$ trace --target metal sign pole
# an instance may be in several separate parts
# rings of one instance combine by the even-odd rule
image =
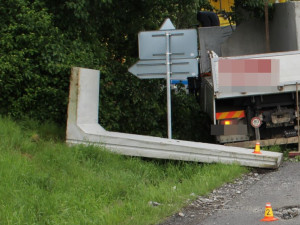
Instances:
[[[170,54],[171,56],[170,49],[170,35],[172,35],[168,32],[166,32],[166,69],[167,71],[166,76],[167,94],[167,111],[168,129],[168,138],[171,139],[172,139],[172,132],[171,115],[171,88],[170,83],[171,67]]]
[[[255,128],[256,141],[260,141],[260,135],[259,128]]]
[[[260,145],[260,134],[259,127],[261,126],[262,122],[260,118],[258,117],[253,117],[251,120],[251,126],[255,128],[256,143],[259,143]]]
[[[300,152],[300,144],[299,139],[300,141],[299,126],[299,105],[298,90],[298,84],[296,81],[296,100],[297,116],[297,129],[298,133],[297,131],[298,135],[298,152]]]

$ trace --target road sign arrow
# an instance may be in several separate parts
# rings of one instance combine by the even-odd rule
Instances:
[[[129,72],[130,72],[138,77],[138,78],[143,79],[159,79],[166,78],[166,61],[164,60],[140,60],[135,64],[131,67],[129,68]],[[171,65],[171,79],[175,79],[184,80],[188,78],[186,77],[196,77],[198,74],[198,64],[197,59],[173,59]]]

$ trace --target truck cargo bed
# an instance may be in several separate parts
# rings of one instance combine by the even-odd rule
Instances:
[[[229,98],[247,96],[261,95],[270,94],[276,94],[288,92],[295,92],[296,88],[295,86],[296,82],[300,83],[300,77],[299,73],[300,69],[300,51],[291,51],[287,52],[283,52],[263,54],[250,55],[230,57],[219,57],[213,53],[211,54],[212,76],[214,91],[215,98],[219,99],[224,98]],[[247,91],[247,82],[245,82],[244,87],[246,91],[237,92],[235,91],[224,91],[220,83],[228,77],[228,73],[220,72],[223,68],[221,67],[220,62],[226,60],[233,60],[238,61],[242,63],[246,60],[257,60],[255,59],[264,60],[273,60],[272,62],[277,61],[279,63],[277,72],[272,63],[272,71],[267,75],[274,76],[278,76],[278,81],[268,88],[268,84],[260,83],[257,84],[257,91]],[[232,68],[233,72],[231,77],[235,77],[239,76],[246,79],[251,77],[254,73],[248,73],[246,72],[238,74],[233,71],[237,68]],[[237,80],[232,80],[230,85],[235,86],[234,82]]]

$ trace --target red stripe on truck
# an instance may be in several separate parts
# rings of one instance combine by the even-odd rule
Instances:
[[[216,113],[216,118],[217,120],[226,119],[239,118],[243,118],[245,117],[245,113],[244,110],[239,110],[241,111],[234,111],[224,112],[220,112]]]

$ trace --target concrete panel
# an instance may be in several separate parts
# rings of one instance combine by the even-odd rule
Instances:
[[[122,133],[105,131],[98,123],[95,123],[94,116],[99,113],[93,105],[98,103],[99,91],[96,86],[99,86],[99,71],[79,68],[72,68],[68,110],[67,133],[66,142],[70,144],[86,144],[103,145],[112,151],[121,154],[133,156],[138,156],[154,158],[169,159],[210,163],[217,162],[225,163],[229,164],[234,163],[238,163],[245,166],[269,168],[278,168],[282,161],[282,154],[280,153],[261,151],[262,155],[253,154],[253,149],[248,149],[237,147],[230,147],[219,145],[195,142],[167,139],[155,137]],[[90,120],[83,114],[88,113],[94,118]],[[77,109],[84,106],[84,109]],[[91,102],[91,100],[96,101],[98,102]]]
[[[296,30],[297,46],[297,50],[300,50],[300,3],[299,1],[297,2],[291,2],[289,3],[293,3],[295,8],[295,20]]]
[[[230,37],[221,45],[222,55],[223,57],[228,56],[234,56],[254,54],[263,53],[265,52],[265,27],[263,22],[257,19],[254,20],[246,21],[239,25]]]
[[[300,2],[294,1],[290,1],[285,3],[275,4],[274,14],[272,18],[269,22],[270,36],[270,46],[271,52],[290,51],[299,50],[300,42]],[[265,30],[265,25],[264,21],[252,18],[252,19],[243,22],[237,27],[235,31],[230,38],[222,44],[221,48],[222,50],[222,56],[236,56],[253,54],[266,53]]]
[[[78,85],[79,85],[78,90],[82,90],[83,91],[78,93],[78,97],[77,118],[77,123],[80,124],[97,124],[98,122],[98,113],[97,113],[99,105],[99,97],[98,99],[99,93],[99,71],[95,70],[85,69],[83,68],[77,71],[85,74],[91,79],[83,79],[86,77],[79,74],[79,78]]]
[[[296,24],[300,27],[300,21],[296,21],[296,14],[299,14],[300,10],[299,5],[300,2],[288,2],[283,4],[275,4],[275,6],[273,18],[270,22],[270,43],[271,51],[273,52],[298,50],[298,42],[299,36],[297,33]]]
[[[227,26],[219,27],[216,26],[212,27],[202,27],[198,28],[199,39],[200,53],[200,73],[210,72],[210,60],[207,53],[208,51],[212,51],[216,52],[219,56],[222,56],[221,48],[221,44],[227,40],[227,38],[231,36],[233,31],[231,26]]]

